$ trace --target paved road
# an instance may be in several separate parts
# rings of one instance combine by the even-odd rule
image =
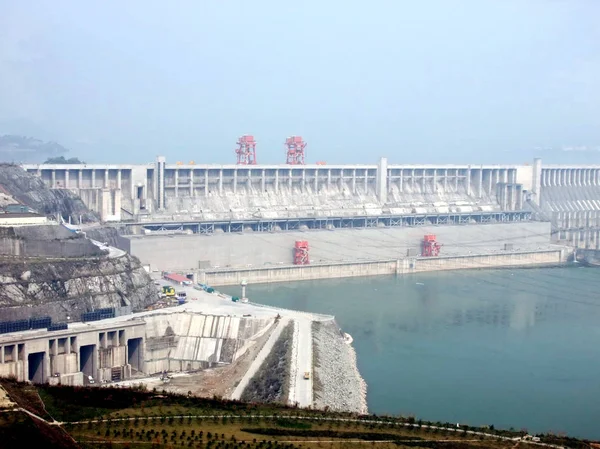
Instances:
[[[97,246],[102,250],[108,250],[109,252],[108,258],[116,258],[123,257],[126,253],[126,252],[122,250],[115,247],[109,246],[106,245],[98,241],[91,239],[89,239],[93,244]]]
[[[295,322],[294,342],[295,348],[293,354],[297,358],[292,363],[292,370],[296,371],[291,373],[296,384],[290,389],[290,403],[297,403],[301,407],[308,407],[313,405],[313,388],[312,347],[312,321],[308,318],[300,317],[296,317]],[[308,371],[311,377],[308,380],[304,378],[304,373]]]
[[[271,335],[263,347],[259,352],[240,382],[231,395],[231,399],[240,400],[244,390],[252,378],[259,369],[266,358],[270,353],[275,343],[279,337],[284,327],[289,323],[289,319],[283,318],[277,323],[277,327],[273,331]]]

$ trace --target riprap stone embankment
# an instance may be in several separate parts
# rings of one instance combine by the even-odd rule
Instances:
[[[345,411],[363,414],[367,413],[366,392],[366,384],[358,370],[356,360],[356,354],[353,347],[347,343],[337,324],[334,320],[322,322],[314,322],[313,327],[314,387],[314,403],[317,408],[328,408],[335,411]]]

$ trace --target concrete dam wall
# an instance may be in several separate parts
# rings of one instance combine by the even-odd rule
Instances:
[[[382,159],[375,165],[309,165],[301,166],[279,165],[259,165],[255,166],[168,164],[162,156],[155,163],[135,165],[91,165],[87,164],[61,165],[40,164],[23,166],[28,172],[37,176],[51,189],[76,191],[89,207],[100,214],[104,221],[127,221],[140,224],[135,229],[128,224],[128,231],[140,234],[149,223],[197,222],[204,223],[285,218],[378,216],[385,215],[429,215],[455,213],[532,210],[542,219],[552,221],[554,240],[586,248],[598,248],[600,244],[599,205],[600,166],[543,166],[540,158],[526,165],[394,165]],[[211,229],[188,227],[187,232],[215,232]]]
[[[542,169],[540,207],[547,219],[552,222],[554,239],[558,241],[568,243],[579,248],[600,249],[600,167],[579,168],[573,167],[551,167]]]
[[[194,219],[201,220],[250,219],[259,217],[350,216],[365,214],[398,213],[441,213],[465,210],[520,210],[523,192],[532,190],[532,168],[527,166],[473,165],[388,165],[384,158],[374,165],[308,165],[304,166],[272,165],[243,166],[233,165],[182,165],[168,164],[160,156],[154,164],[136,165],[43,164],[22,166],[30,173],[37,175],[52,189],[67,189],[76,191],[91,209],[100,213],[105,221],[119,221],[123,219],[138,221]],[[103,192],[100,196],[89,192]]]

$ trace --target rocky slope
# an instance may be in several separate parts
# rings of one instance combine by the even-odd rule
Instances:
[[[313,323],[313,352],[315,360],[314,374],[315,380],[314,402],[317,408],[327,408],[333,411],[346,411],[363,414],[367,414],[366,391],[366,384],[358,371],[355,352],[351,345],[346,343],[336,323],[331,321]]]
[[[41,179],[26,172],[19,166],[8,164],[0,164],[0,191],[5,195],[9,195],[18,202],[29,206],[41,214],[50,215],[60,214],[66,221],[70,217],[73,222],[79,222],[80,216],[84,223],[97,222],[100,218],[88,209],[80,198],[69,190],[49,189]]]
[[[133,311],[140,310],[158,300],[158,293],[150,278],[137,259],[126,254],[121,257],[109,258],[105,256],[98,258],[47,261],[43,260],[22,262],[15,259],[0,259],[0,305],[2,320],[13,320],[41,316],[51,316],[55,322],[65,321],[68,315],[72,320],[78,320],[82,313],[100,308],[130,306]]]

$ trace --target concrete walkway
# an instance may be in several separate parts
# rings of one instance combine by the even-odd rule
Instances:
[[[277,326],[273,331],[271,335],[263,347],[257,355],[256,359],[252,363],[240,382],[231,395],[231,399],[236,400],[240,399],[245,389],[254,375],[258,372],[262,364],[270,353],[275,343],[281,334],[284,327],[289,323],[289,319],[285,318],[281,318],[277,324]]]

